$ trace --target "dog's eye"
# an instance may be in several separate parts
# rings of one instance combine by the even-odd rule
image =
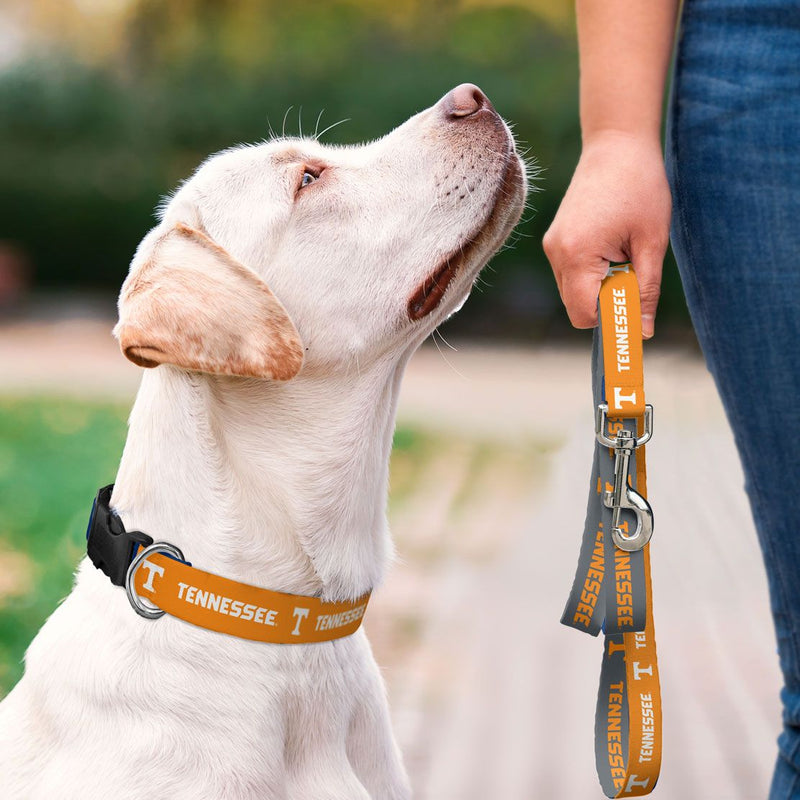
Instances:
[[[300,189],[312,183],[317,180],[318,176],[307,170],[303,174],[300,185]]]

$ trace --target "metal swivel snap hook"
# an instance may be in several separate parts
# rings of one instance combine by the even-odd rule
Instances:
[[[612,539],[615,545],[622,550],[630,552],[641,550],[651,539],[654,527],[653,512],[647,500],[628,485],[630,455],[638,448],[651,439],[653,427],[653,409],[651,405],[645,405],[644,430],[641,436],[636,438],[631,431],[624,429],[617,431],[612,439],[606,433],[606,426],[608,406],[602,403],[596,409],[595,430],[597,440],[600,444],[613,449],[615,454],[615,473],[613,490],[604,492],[603,501],[605,506],[612,509]],[[621,527],[621,516],[623,508],[630,510],[635,514],[637,523],[635,530],[630,534]]]

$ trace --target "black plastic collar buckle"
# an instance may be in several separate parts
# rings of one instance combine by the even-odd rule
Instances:
[[[100,488],[94,501],[87,531],[87,553],[94,565],[108,576],[114,585],[124,586],[127,570],[132,560],[136,545],[148,546],[154,543],[152,537],[140,531],[126,531],[121,519],[109,506],[114,484]]]

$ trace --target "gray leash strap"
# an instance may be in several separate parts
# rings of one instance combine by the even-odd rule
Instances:
[[[643,551],[626,552],[616,547],[611,539],[612,510],[603,503],[603,495],[613,487],[615,478],[615,459],[610,449],[595,440],[595,446],[584,530],[576,573],[561,621],[565,625],[595,636],[602,630],[607,636],[644,630],[646,618],[646,600]],[[592,356],[592,389],[595,409],[605,402],[603,352],[599,326],[594,332]],[[622,509],[621,527],[633,530],[636,525],[635,515],[628,509]],[[632,485],[636,485],[636,461],[632,458],[627,469]],[[627,419],[622,422],[627,429],[637,431],[637,420]]]

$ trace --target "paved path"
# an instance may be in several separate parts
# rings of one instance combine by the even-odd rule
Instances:
[[[424,347],[409,366],[400,405],[399,419],[440,434],[452,434],[454,443],[420,467],[416,505],[391,512],[400,559],[371,606],[367,627],[388,681],[395,725],[420,800],[579,800],[602,797],[594,778],[592,728],[601,643],[557,624],[577,559],[592,442],[587,351],[464,348],[458,352]],[[652,550],[656,618],[665,711],[664,767],[656,796],[662,800],[758,800],[765,797],[779,723],[777,662],[762,567],[732,440],[708,375],[694,356],[658,351],[647,354],[648,398],[656,407],[656,431],[648,452],[650,495],[658,521]],[[104,322],[72,322],[59,327],[17,325],[0,329],[0,392],[55,392],[132,399],[140,371],[121,358]],[[490,442],[489,457],[475,457]]]

